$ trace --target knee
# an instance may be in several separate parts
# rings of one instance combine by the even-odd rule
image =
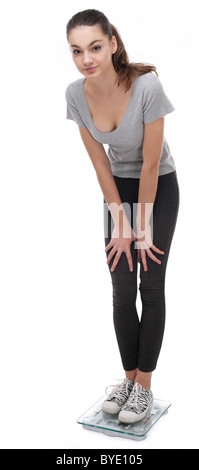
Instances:
[[[133,284],[129,282],[128,283],[114,282],[113,285],[112,294],[113,302],[113,306],[121,311],[121,309],[126,309],[126,307],[131,306],[136,302],[137,291],[137,287]]]
[[[145,304],[152,305],[164,302],[165,298],[164,287],[164,279],[159,279],[157,280],[141,280],[140,283],[139,287],[141,299]]]

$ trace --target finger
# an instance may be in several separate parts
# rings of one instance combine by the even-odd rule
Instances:
[[[107,263],[108,265],[110,261],[114,255],[116,253],[117,249],[116,247],[113,247],[109,255],[108,254]]]
[[[147,266],[146,257],[146,253],[144,249],[141,249],[141,257],[143,265],[144,270],[147,271]]]
[[[106,252],[113,246],[113,241],[111,238],[111,240],[107,245],[105,249],[105,253]]]
[[[161,264],[161,260],[160,260],[154,255],[153,254],[150,250],[149,248],[148,250],[146,250],[148,255],[151,259],[159,264]]]
[[[140,249],[138,249],[137,254],[137,260],[140,264]]]
[[[160,250],[156,247],[155,246],[153,243],[150,248],[154,249],[152,250],[160,254],[164,254],[164,251]]]
[[[133,263],[131,254],[130,250],[126,252],[127,261],[128,261],[130,271],[132,272],[133,270]]]
[[[113,272],[117,265],[121,255],[121,252],[118,251],[116,256],[115,257],[114,261],[111,268],[111,272]]]

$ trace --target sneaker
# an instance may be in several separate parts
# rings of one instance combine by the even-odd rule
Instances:
[[[134,386],[129,398],[126,403],[122,408],[119,414],[119,421],[123,423],[133,423],[143,419],[147,413],[149,407],[153,400],[153,395],[151,390],[147,390],[142,387],[138,382]]]
[[[102,411],[106,413],[113,414],[115,414],[119,412],[127,401],[133,388],[134,382],[129,379],[125,378],[122,382],[122,383],[117,384],[112,391],[108,396],[108,398],[103,402],[102,407]],[[107,391],[107,386],[106,389]]]

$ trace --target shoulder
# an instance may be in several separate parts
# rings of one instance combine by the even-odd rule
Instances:
[[[141,74],[143,75],[138,76],[138,81],[140,85],[144,90],[144,88],[148,89],[152,88],[155,89],[162,85],[160,80],[159,77],[152,72],[148,72],[145,74]]]
[[[80,78],[82,79],[78,79],[68,84],[68,85],[65,91],[65,96],[66,100],[69,100],[69,102],[72,98],[76,99],[74,98],[78,97],[81,92],[81,90],[83,86],[84,78]]]
[[[156,75],[152,72],[148,72],[144,74],[139,76],[138,78],[138,82],[145,96],[158,93],[162,93],[164,91],[162,83],[158,76]]]

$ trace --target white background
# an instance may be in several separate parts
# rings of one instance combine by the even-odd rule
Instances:
[[[0,444],[1,448],[111,449],[176,448],[198,448],[198,283],[198,239],[197,235],[198,191],[198,28],[197,1],[168,0],[164,2],[156,0],[135,2],[79,1],[56,0],[13,1],[1,2],[0,13],[1,67],[0,108],[1,114],[0,229],[0,358]],[[147,62],[155,65],[167,95],[175,107],[175,111],[165,117],[165,133],[176,165],[180,190],[180,209],[167,267],[166,286],[166,330],[157,368],[153,375],[152,389],[156,398],[170,400],[172,404],[168,414],[159,421],[144,441],[138,442],[86,431],[76,422],[78,417],[94,404],[105,393],[105,387],[115,379],[124,377],[113,325],[111,280],[106,261],[103,233],[103,196],[92,164],[81,141],[77,124],[66,119],[65,89],[70,82],[81,77],[73,62],[66,38],[66,24],[73,14],[89,7],[103,11],[120,32],[131,61]],[[141,307],[138,294],[138,310]]]

